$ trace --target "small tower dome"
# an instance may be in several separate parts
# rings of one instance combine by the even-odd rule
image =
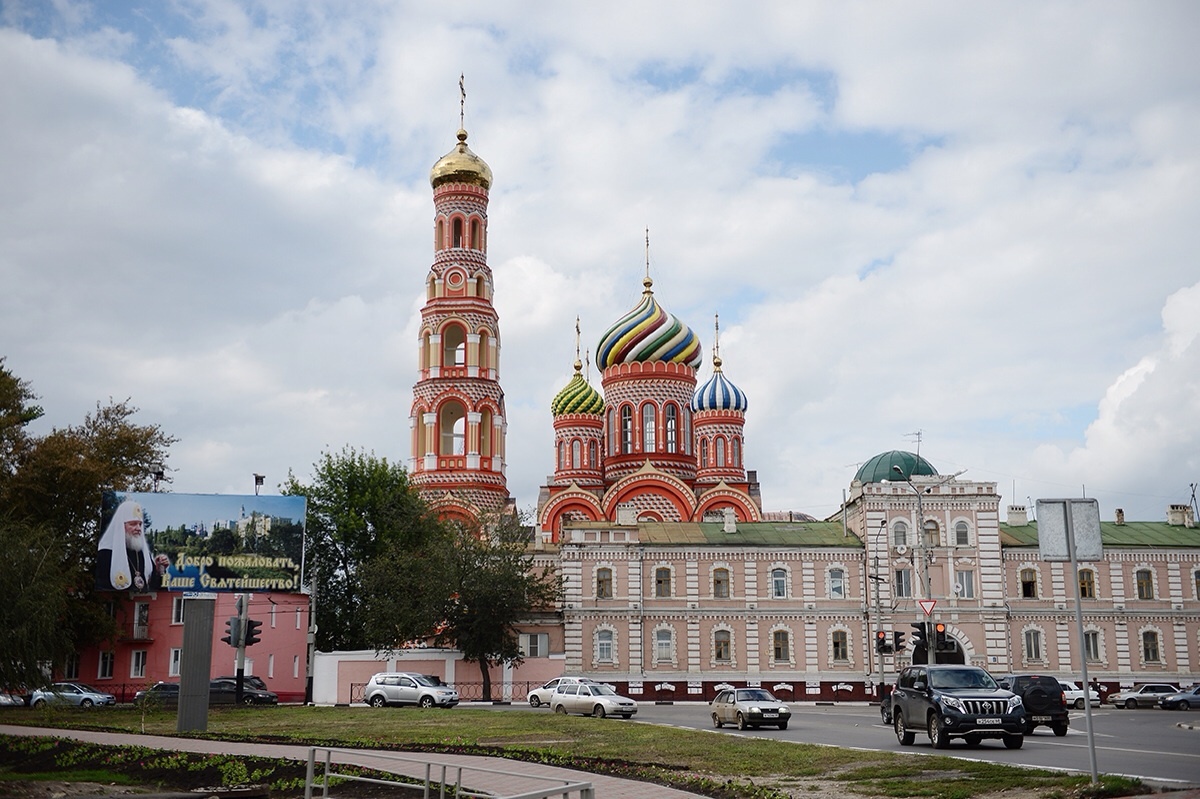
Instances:
[[[431,170],[430,179],[431,186],[435,189],[443,184],[453,182],[465,183],[479,186],[485,190],[490,188],[492,181],[492,172],[489,166],[467,146],[467,130],[460,128],[457,133],[458,142],[454,149],[437,161]]]
[[[635,308],[615,322],[601,338],[597,350],[597,365],[602,370],[619,363],[652,362],[679,363],[698,368],[702,360],[702,350],[698,338],[691,328],[659,306],[653,295],[651,278],[647,276],[643,281],[644,289],[641,301]]]
[[[604,400],[600,393],[585,380],[581,374],[582,364],[577,358],[574,365],[575,373],[566,385],[553,399],[551,405],[551,411],[553,416],[557,417],[561,415],[574,413],[600,415],[604,408]]]
[[[714,356],[713,360],[714,374],[696,392],[692,401],[692,410],[697,412],[712,410],[729,410],[745,412],[748,406],[747,398],[741,390],[724,376],[721,367],[722,362],[719,356]]]

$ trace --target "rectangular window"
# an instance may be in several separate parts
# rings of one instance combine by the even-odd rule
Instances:
[[[172,599],[172,624],[178,625],[184,623],[184,615],[185,601],[183,597],[175,596]]]
[[[671,595],[671,572],[669,568],[657,568],[655,574],[655,596],[659,598],[669,598]]]
[[[962,570],[956,572],[955,581],[955,590],[959,598],[964,599],[972,599],[975,597],[974,578],[974,570]]]
[[[714,597],[724,599],[729,598],[730,593],[729,586],[729,571],[726,569],[716,569],[713,574],[713,593]]]
[[[603,630],[598,632],[597,637],[597,660],[601,662],[605,662],[609,663],[613,662],[613,632],[610,630]]]
[[[147,650],[134,650],[131,654],[131,664],[130,675],[131,679],[144,679],[146,675]]]
[[[1027,630],[1024,635],[1026,658],[1029,660],[1041,661],[1042,657],[1041,632],[1037,630]]]
[[[181,673],[181,664],[182,650],[179,648],[172,648],[170,651],[170,656],[168,676],[173,677],[179,677]]]
[[[1200,570],[1197,570],[1194,574],[1194,585],[1195,597],[1200,600]]]
[[[832,656],[834,661],[845,661],[849,660],[848,647],[848,640],[846,631],[834,631],[832,638]]]
[[[672,659],[672,640],[673,638],[671,630],[658,630],[655,634],[655,655],[656,661],[663,662],[670,662]]]
[[[833,599],[845,599],[845,572],[841,569],[831,569],[829,573],[829,581],[830,597]]]
[[[774,663],[785,663],[789,661],[789,637],[787,631],[777,630],[772,635],[772,651]]]
[[[1139,600],[1150,600],[1154,599],[1154,594],[1152,574],[1151,570],[1139,570],[1136,574],[1136,581],[1137,595]]]
[[[1090,662],[1101,662],[1099,640],[1099,632],[1094,630],[1084,632],[1085,657]]]
[[[598,599],[609,599],[613,598],[612,569],[602,568],[597,571],[596,586],[596,595]]]
[[[112,679],[114,671],[115,655],[112,651],[100,652],[97,675],[98,679]]]
[[[771,577],[772,583],[772,598],[782,599],[787,597],[787,571],[781,568],[772,569]]]
[[[895,596],[899,598],[911,598],[913,595],[912,578],[912,573],[910,569],[897,569],[894,573],[894,582]]]
[[[720,661],[731,661],[731,633],[728,631],[716,631],[714,643],[715,645],[715,660]]]
[[[538,633],[534,634],[520,634],[520,647],[523,655],[527,657],[544,657],[548,655],[548,633]]]
[[[64,678],[68,680],[75,680],[79,679],[79,673],[80,659],[77,654],[71,654],[67,659],[64,665]]]
[[[1036,599],[1038,595],[1037,588],[1037,573],[1034,568],[1021,569],[1020,578],[1021,598],[1028,599]]]
[[[149,613],[150,607],[148,602],[139,602],[135,604],[135,621],[133,633],[134,640],[145,640],[149,638]]]
[[[1079,581],[1080,597],[1084,599],[1096,599],[1096,593],[1095,572],[1090,569],[1082,569],[1079,573]]]
[[[1142,634],[1143,658],[1145,662],[1160,662],[1159,642],[1158,633],[1151,631],[1147,631]]]

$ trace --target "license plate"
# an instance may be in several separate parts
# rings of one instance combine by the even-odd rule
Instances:
[[[1038,723],[1047,723],[1051,721],[1051,716],[1038,716],[1036,715],[1032,717],[1033,722]]]
[[[977,723],[981,725],[998,725],[1003,721],[999,718],[978,718]]]
[[[764,718],[776,718],[779,714],[776,712],[764,712],[763,714]]]

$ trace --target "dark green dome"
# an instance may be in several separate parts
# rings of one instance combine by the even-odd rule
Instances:
[[[914,475],[937,476],[938,472],[928,461],[918,455],[909,452],[892,450],[875,456],[862,465],[855,476],[855,480],[865,484],[886,481],[901,481]],[[902,474],[897,473],[893,467],[899,467]]]

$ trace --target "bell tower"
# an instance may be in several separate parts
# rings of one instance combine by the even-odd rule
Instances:
[[[435,164],[430,175],[434,204],[434,259],[426,280],[426,302],[422,309],[419,337],[419,370],[410,417],[412,436],[411,481],[440,515],[471,521],[483,513],[509,509],[513,504],[505,484],[505,401],[499,381],[500,338],[497,314],[493,306],[493,277],[487,262],[487,212],[492,173],[487,164],[467,147],[467,130],[459,128],[455,147]]]

